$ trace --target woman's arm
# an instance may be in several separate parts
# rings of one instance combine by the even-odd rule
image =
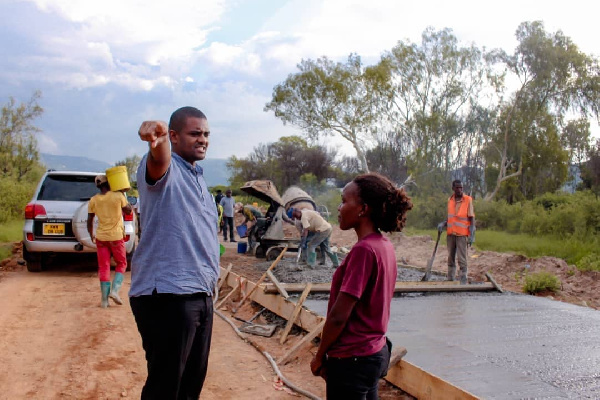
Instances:
[[[335,343],[346,325],[354,307],[359,299],[341,291],[327,317],[321,337],[321,341],[317,352],[311,363],[311,371],[316,376],[323,375],[321,371],[327,350]]]

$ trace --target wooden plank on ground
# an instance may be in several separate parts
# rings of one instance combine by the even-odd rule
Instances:
[[[255,290],[250,297],[251,300],[258,303],[272,312],[285,319],[289,317],[295,308],[295,303],[284,298],[278,294],[267,294],[262,291],[264,290]],[[303,307],[296,321],[296,325],[303,329],[303,330],[310,331],[320,323],[325,318]],[[241,276],[232,271],[227,278],[227,285],[234,288]],[[254,282],[248,281],[246,283],[247,290],[251,290],[256,286]]]
[[[289,350],[284,354],[278,362],[279,365],[283,365],[287,363],[298,350],[301,347],[305,344],[313,340],[316,336],[320,335],[321,332],[326,321],[324,320],[311,331],[301,339]]]
[[[290,331],[294,324],[299,314],[304,302],[311,290],[312,283],[311,285],[310,281],[306,286],[302,294],[296,303],[295,309],[294,309],[287,322],[280,339],[280,344],[284,344]]]
[[[479,399],[478,397],[426,371],[403,359],[395,366],[391,368],[385,378],[388,381],[418,399],[439,400],[474,400]]]
[[[462,285],[457,281],[434,281],[420,282],[413,281],[409,282],[396,282],[395,293],[430,292],[458,292],[487,291],[496,290],[493,284],[489,282],[474,284]],[[279,283],[288,293],[296,293],[304,290],[304,284],[294,283]],[[327,293],[330,291],[331,283],[314,283],[311,290],[314,293]],[[279,292],[273,284],[266,284],[264,291],[270,294]]]

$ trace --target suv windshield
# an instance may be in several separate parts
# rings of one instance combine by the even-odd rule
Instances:
[[[45,179],[38,195],[37,200],[72,201],[83,201],[88,200],[94,195],[99,193],[94,181],[94,176],[49,175]]]

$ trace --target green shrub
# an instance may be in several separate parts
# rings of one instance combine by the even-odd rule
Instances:
[[[336,222],[338,214],[337,211],[338,207],[341,202],[341,190],[337,188],[330,188],[330,189],[314,197],[314,199],[317,205],[322,205],[326,206],[330,214],[329,219],[330,222]]]
[[[590,253],[579,260],[576,265],[579,270],[584,271],[600,271],[600,255],[597,253]]]
[[[533,294],[545,291],[555,292],[559,290],[561,286],[561,282],[558,277],[550,273],[545,271],[540,272],[531,274],[525,277],[525,283],[523,286],[523,291],[530,294]]]
[[[429,196],[425,198],[419,197],[410,198],[413,204],[413,209],[407,213],[407,226],[409,226],[420,229],[430,229],[435,227],[442,221],[446,220],[447,216],[447,206],[448,196],[445,194],[441,193],[435,196]]]

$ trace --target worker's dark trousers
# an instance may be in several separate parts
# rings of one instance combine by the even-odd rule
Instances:
[[[378,382],[387,372],[391,355],[391,341],[380,350],[380,351],[370,356],[341,358],[329,357],[325,363],[327,377],[326,386],[326,395],[328,400],[338,399],[343,400],[378,400]]]
[[[141,337],[146,356],[148,375],[141,396],[141,400],[169,400],[198,399],[206,376],[211,340],[213,320],[213,309],[212,298],[204,293],[189,295],[155,294],[130,298],[130,303]]]
[[[227,241],[227,232],[229,229],[230,235],[230,239],[232,242],[235,238],[234,237],[234,219],[233,217],[229,217],[223,216],[224,225],[223,226],[223,235],[224,241]]]

